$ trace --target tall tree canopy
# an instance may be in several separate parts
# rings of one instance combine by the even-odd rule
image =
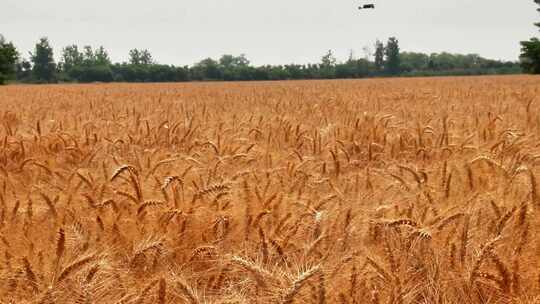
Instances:
[[[400,72],[400,65],[401,63],[400,58],[400,54],[399,41],[394,37],[389,38],[385,48],[384,47],[385,59],[385,71],[390,75],[398,75]]]
[[[531,39],[528,41],[521,41],[521,54],[520,58],[521,60],[521,64],[525,72],[536,74],[540,74],[540,40],[536,37]],[[534,0],[536,4],[540,5],[540,0]],[[540,28],[540,21],[534,25]],[[540,8],[536,9],[540,12]]]
[[[74,67],[82,65],[84,61],[84,53],[80,52],[77,45],[71,45],[69,46],[68,46],[63,49],[61,65],[64,70],[66,71],[70,71]]]
[[[375,66],[378,71],[382,71],[384,67],[384,58],[385,50],[384,45],[381,41],[377,40],[375,43],[375,52],[374,54]]]
[[[10,41],[9,44],[1,34],[0,36],[0,85],[5,83],[5,81],[14,75],[16,71],[16,64],[19,55],[14,45]]]
[[[53,53],[53,49],[50,44],[48,38],[44,37],[36,44],[35,48],[34,53],[31,54],[31,60],[33,64],[33,76],[36,81],[41,82],[50,83],[55,81],[56,75],[56,65],[54,59]]]
[[[222,78],[222,74],[219,63],[215,60],[211,58],[207,58],[197,63],[196,63],[192,69],[193,71],[193,75],[194,79],[199,80],[217,80]]]
[[[130,64],[137,65],[149,65],[154,63],[153,57],[152,56],[150,52],[146,49],[141,50],[137,49],[133,49],[129,51],[129,60]]]
[[[95,81],[104,82],[109,82],[113,80],[113,74],[110,66],[112,63],[107,52],[103,46],[96,49],[94,49],[90,46],[84,46],[81,52],[76,44],[64,48],[59,70],[64,73],[61,76],[66,80],[75,80],[81,82],[91,82]]]
[[[240,56],[236,56],[227,54],[222,56],[219,60],[219,64],[225,68],[235,68],[248,66],[251,62],[246,58],[245,54],[241,54]]]
[[[322,55],[319,74],[324,78],[335,78],[335,68],[337,61],[337,60],[334,55],[332,50],[328,50],[328,51],[323,57]]]

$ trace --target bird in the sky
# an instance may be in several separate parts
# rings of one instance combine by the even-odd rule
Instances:
[[[373,4],[365,4],[361,6],[360,5],[359,9],[374,9],[375,7],[375,5]]]

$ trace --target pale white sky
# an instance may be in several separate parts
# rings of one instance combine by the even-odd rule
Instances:
[[[25,57],[40,36],[48,36],[58,56],[62,47],[71,44],[105,46],[114,61],[125,61],[130,48],[148,48],[159,63],[189,65],[206,57],[216,58],[223,54],[245,54],[255,65],[318,62],[327,49],[333,49],[340,60],[346,59],[351,48],[358,57],[363,57],[363,46],[372,46],[375,40],[396,36],[403,51],[477,53],[487,58],[517,60],[519,53],[519,41],[540,34],[532,24],[540,20],[533,0],[373,0],[369,1],[341,0],[157,0],[150,1],[130,0],[25,0],[0,0],[0,33],[15,43]],[[364,3],[376,3],[376,10],[360,11],[356,7]]]

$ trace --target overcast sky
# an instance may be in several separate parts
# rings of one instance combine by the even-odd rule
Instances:
[[[539,34],[532,24],[540,19],[533,0],[374,0],[365,2],[353,0],[156,0],[149,1],[131,0],[0,0],[0,33],[15,43],[25,56],[40,36],[48,36],[57,53],[68,44],[105,46],[114,61],[125,61],[130,48],[148,48],[159,63],[188,65],[207,57],[216,58],[223,54],[245,54],[255,65],[318,62],[327,49],[332,49],[340,60],[346,59],[351,48],[358,57],[364,57],[363,46],[372,46],[376,39],[386,40],[390,36],[397,36],[404,51],[476,53],[488,58],[514,60],[518,58],[520,41]],[[357,6],[364,3],[376,3],[376,10],[358,11]]]

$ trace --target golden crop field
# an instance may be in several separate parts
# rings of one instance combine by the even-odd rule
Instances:
[[[501,77],[390,79],[251,83],[117,84],[31,86],[0,87],[0,303],[190,303],[376,304],[483,303],[540,303],[540,78],[531,76]]]

